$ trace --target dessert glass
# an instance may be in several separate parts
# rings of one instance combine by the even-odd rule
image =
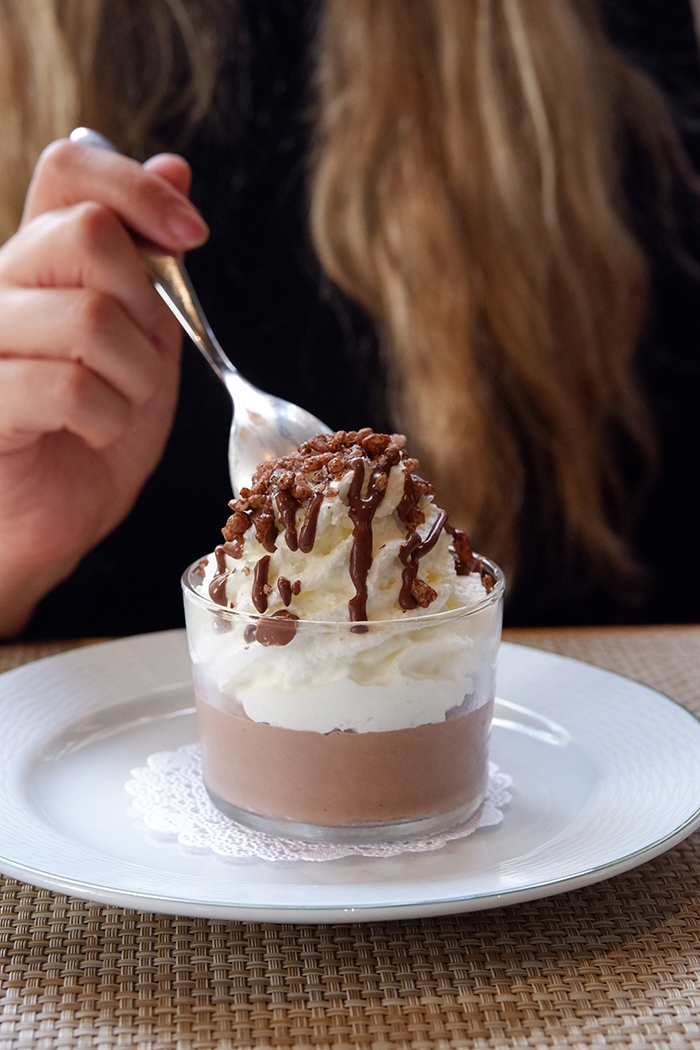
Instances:
[[[290,617],[254,616],[221,607],[202,592],[199,563],[191,565],[182,576],[187,632],[195,687],[205,786],[216,807],[238,822],[271,835],[324,843],[366,843],[409,839],[438,832],[470,818],[482,804],[488,780],[488,747],[495,691],[496,660],[500,641],[504,577],[499,567],[483,559],[483,568],[494,580],[492,589],[478,603],[451,611],[363,623],[296,620]]]

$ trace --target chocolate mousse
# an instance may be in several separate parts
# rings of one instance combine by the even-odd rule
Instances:
[[[229,713],[197,698],[197,710],[201,731],[206,787],[221,809],[243,811],[231,815],[263,814],[275,820],[334,827],[418,820],[441,814],[469,815],[480,805],[486,789],[488,740],[494,704],[487,703],[465,715],[413,728],[381,732],[333,731],[327,734],[287,729],[253,721],[240,714]]]

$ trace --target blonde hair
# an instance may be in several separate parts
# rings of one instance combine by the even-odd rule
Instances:
[[[476,543],[512,570],[519,556],[518,525],[526,489],[538,476],[542,498],[548,485],[555,492],[569,547],[604,574],[627,578],[635,570],[621,535],[611,523],[612,503],[625,499],[612,448],[619,431],[650,453],[648,417],[634,379],[632,360],[644,314],[647,280],[646,260],[625,219],[622,189],[622,111],[641,125],[649,143],[663,117],[656,93],[611,47],[588,5],[564,0],[403,0],[353,0],[351,18],[345,0],[327,0],[319,48],[319,113],[312,188],[312,226],[322,265],[382,326],[398,378],[402,421],[439,494]]]
[[[622,184],[623,128],[631,126],[665,168],[673,135],[657,90],[608,43],[589,0],[325,0],[318,38],[316,134],[311,164],[311,230],[321,262],[332,279],[371,314],[381,330],[394,370],[398,416],[455,521],[470,531],[478,547],[512,570],[519,558],[518,525],[527,485],[537,477],[542,495],[550,484],[571,550],[603,574],[628,579],[634,570],[616,515],[626,496],[612,447],[620,434],[650,455],[650,423],[634,379],[633,356],[644,315],[647,287],[646,260],[626,221]],[[6,236],[16,224],[32,167],[42,146],[81,121],[95,125],[139,156],[160,126],[196,127],[211,102],[218,63],[216,27],[226,0],[125,0],[123,6],[101,0],[0,0],[0,103],[11,121],[0,139],[0,227]],[[176,92],[172,87],[176,54],[186,69]],[[152,74],[144,74],[137,56],[147,53]]]
[[[224,10],[234,12],[230,0],[53,0],[0,0],[0,111],[3,115],[3,133],[0,137],[0,243],[16,230],[32,171],[44,146],[82,124],[98,128],[124,151],[140,158],[163,148],[181,148],[206,114],[214,95],[222,45],[221,23]]]

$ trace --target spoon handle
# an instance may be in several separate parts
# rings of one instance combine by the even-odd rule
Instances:
[[[240,375],[221,347],[208,322],[183,264],[174,256],[141,248],[140,252],[146,263],[156,289],[192,340],[203,354],[224,384]],[[70,141],[117,153],[117,148],[104,136],[90,128],[78,127],[70,133]]]
[[[200,304],[185,268],[174,256],[143,250],[141,253],[146,263],[156,290],[169,307],[187,333],[206,358],[221,380],[226,384],[226,378],[238,375],[237,371],[221,347],[208,322]]]

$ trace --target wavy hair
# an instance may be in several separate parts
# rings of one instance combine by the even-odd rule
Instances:
[[[0,111],[3,115],[3,132],[0,138],[0,242],[16,231],[31,174],[42,149],[53,139],[68,135],[74,127],[83,123],[101,130],[125,152],[142,159],[159,149],[181,149],[206,115],[214,96],[224,37],[221,32],[222,20],[233,17],[234,0],[0,0]]]
[[[652,457],[649,416],[635,381],[633,360],[647,300],[647,261],[627,222],[623,189],[625,135],[631,133],[647,147],[662,173],[678,160],[672,127],[658,91],[609,44],[591,0],[324,0],[319,26],[309,190],[312,235],[321,263],[334,282],[364,307],[379,326],[391,366],[397,416],[437,487],[440,500],[482,548],[512,571],[519,559],[518,527],[529,484],[550,493],[570,548],[602,575],[629,580],[635,570],[623,536],[621,510],[630,500],[613,450],[625,441]],[[229,0],[0,0],[0,105],[6,121],[0,141],[0,235],[15,229],[31,171],[42,146],[80,122],[95,125],[136,156],[184,142],[210,107],[221,60],[219,26],[234,10]]]
[[[660,161],[670,150],[670,124],[657,91],[609,43],[590,3],[579,0],[403,0],[353,0],[351,18],[345,0],[327,0],[319,44],[319,110],[312,185],[312,228],[322,264],[335,281],[370,312],[382,327],[395,374],[401,418],[442,499],[479,545],[512,571],[519,557],[518,530],[527,485],[538,484],[543,501],[552,493],[570,550],[606,577],[629,579],[635,572],[621,530],[623,510],[629,499],[613,450],[622,438],[652,458],[649,417],[634,378],[633,359],[647,299],[647,262],[626,220],[623,187],[623,129],[630,124]]]

